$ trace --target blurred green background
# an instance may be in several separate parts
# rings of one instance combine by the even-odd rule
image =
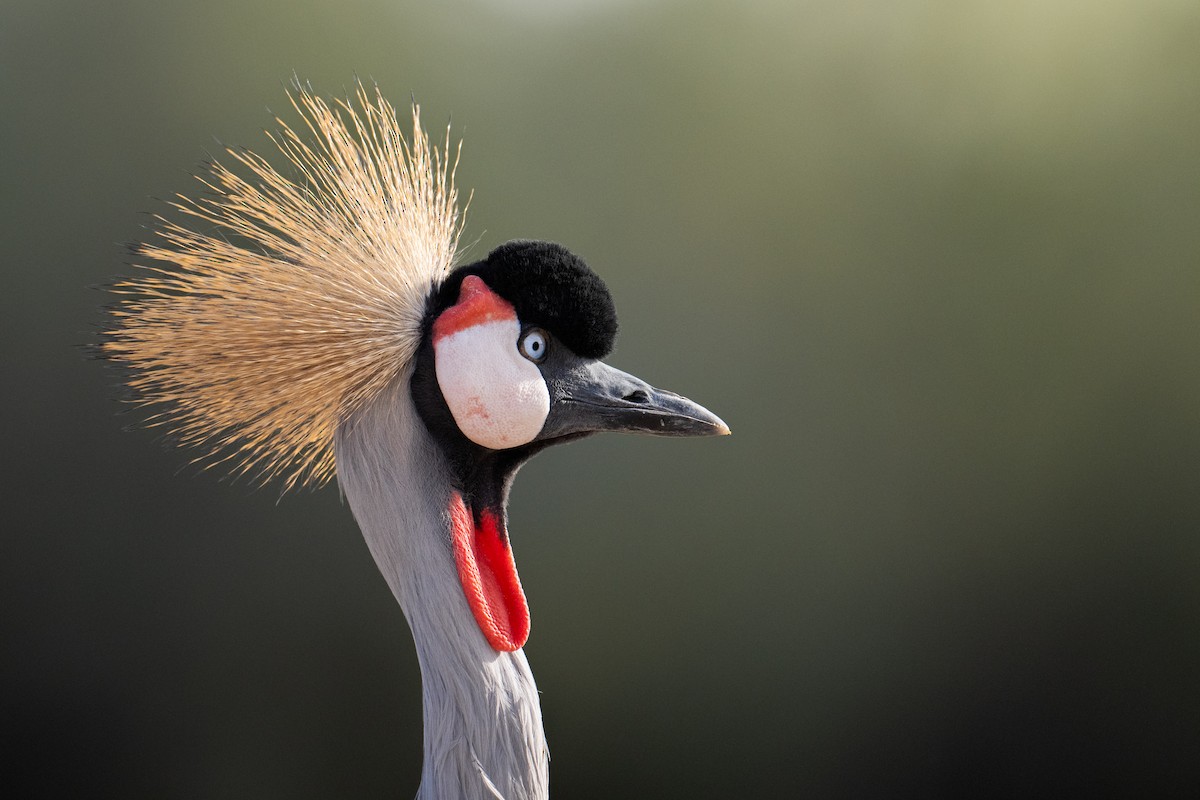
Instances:
[[[128,271],[121,242],[141,239],[154,199],[198,188],[188,173],[223,141],[269,151],[264,132],[294,72],[328,96],[370,77],[401,106],[413,92],[433,129],[449,118],[465,141],[459,186],[474,191],[465,237],[477,257],[513,236],[561,240],[606,277],[622,316],[615,365],[703,402],[733,426],[729,440],[596,439],[541,455],[520,474],[512,503],[512,532],[535,623],[527,651],[542,690],[556,798],[929,797],[1196,793],[1200,780],[1200,9],[1194,0],[1103,2],[648,2],[633,0],[390,2],[4,2],[0,9],[0,209],[4,386],[3,713],[7,785],[26,785],[26,796],[289,798],[411,796],[417,789],[421,740],[418,672],[407,629],[335,487],[286,497],[200,473],[120,410],[112,373],[84,357],[106,296],[87,287]]]

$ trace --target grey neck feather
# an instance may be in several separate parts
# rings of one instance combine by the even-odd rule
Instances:
[[[493,650],[478,629],[463,594],[450,547],[448,511],[452,485],[444,458],[417,414],[408,389],[410,373],[407,369],[382,396],[338,428],[335,445],[339,481],[377,564],[408,619],[422,672],[424,731],[424,765],[418,800],[445,798],[531,800],[548,796],[548,757],[536,687],[523,651],[504,653]]]

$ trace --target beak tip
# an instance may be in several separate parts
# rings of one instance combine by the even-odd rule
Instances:
[[[706,409],[704,411],[708,418],[707,421],[711,428],[708,435],[719,436],[726,436],[731,435],[731,430],[724,420]]]
[[[727,436],[732,433],[729,427],[721,418],[704,408],[693,404],[693,409],[689,415],[693,421],[699,423],[691,431],[691,435],[710,436]]]
[[[707,422],[711,427],[708,431],[708,435],[715,436],[726,436],[731,435],[731,431],[728,425],[720,418],[705,409],[705,413],[708,417]]]

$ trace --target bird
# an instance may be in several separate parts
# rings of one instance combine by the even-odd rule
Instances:
[[[422,681],[423,763],[417,798],[546,798],[549,791],[549,759],[537,688],[524,651],[532,620],[508,535],[507,500],[519,466],[546,448],[607,431],[673,436],[724,436],[730,428],[710,410],[608,365],[619,325],[610,291],[581,257],[553,241],[513,240],[468,263],[458,249],[463,220],[454,179],[462,143],[431,143],[414,100],[410,135],[380,89],[360,83],[347,96],[327,101],[305,84],[287,93],[301,125],[279,119],[268,135],[282,158],[279,166],[247,149],[231,147],[196,174],[204,190],[194,198],[180,194],[154,220],[147,241],[131,245],[138,273],[111,285],[116,296],[98,345],[101,356],[119,365],[147,424],[199,452],[196,463],[288,489],[321,486],[335,477],[378,567],[409,622]]]

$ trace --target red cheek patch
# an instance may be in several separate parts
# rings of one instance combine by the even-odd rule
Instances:
[[[460,493],[455,492],[452,496],[449,509],[452,544],[457,570],[466,599],[479,628],[493,649],[505,652],[515,651],[524,645],[530,632],[530,616],[527,602],[520,583],[511,549],[501,522],[491,510],[483,510],[477,526]]]
[[[512,305],[491,290],[479,276],[469,275],[462,280],[458,302],[441,313],[433,324],[432,333],[434,342],[443,337],[483,323],[503,320],[516,319],[516,313]]]

